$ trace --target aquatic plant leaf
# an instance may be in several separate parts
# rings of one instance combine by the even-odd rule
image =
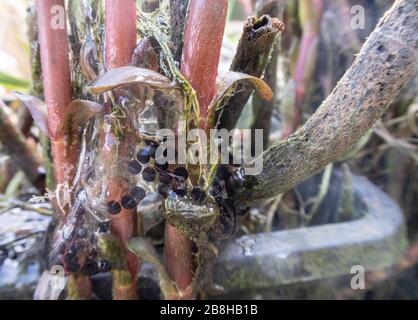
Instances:
[[[172,89],[176,88],[176,84],[174,83],[168,78],[152,70],[130,66],[118,68],[109,71],[95,79],[87,88],[91,94],[99,94],[125,86],[141,84],[157,89]]]
[[[31,114],[36,125],[42,132],[49,136],[48,123],[47,121],[48,117],[47,107],[45,103],[41,100],[33,96],[24,94],[18,92],[14,92],[15,96],[24,104]]]
[[[178,290],[174,282],[170,278],[167,271],[150,239],[136,237],[129,240],[127,245],[128,249],[140,258],[140,259],[152,264],[157,268],[159,274],[160,284],[160,288],[164,299],[167,299],[169,297],[178,296],[179,294]]]
[[[86,125],[87,122],[93,117],[103,113],[104,109],[102,105],[95,102],[90,101],[86,100],[73,100],[68,106],[69,113],[67,114],[67,118],[61,126],[59,132],[69,135],[73,134]]]

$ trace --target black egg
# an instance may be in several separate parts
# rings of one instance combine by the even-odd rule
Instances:
[[[187,190],[185,189],[174,189],[176,190],[172,191],[180,197],[185,197],[187,194]]]
[[[80,253],[84,250],[86,246],[83,244],[79,242],[77,242],[72,245],[71,250],[73,250],[76,254]]]
[[[99,267],[98,269],[97,263],[91,261],[91,262],[86,263],[82,270],[83,273],[89,276],[91,276],[99,272]]]
[[[146,193],[144,189],[138,186],[132,188],[130,194],[136,201],[138,203],[146,197]]]
[[[174,174],[178,180],[186,180],[188,178],[189,174],[187,169],[183,167],[179,167],[174,170]]]
[[[193,188],[193,190],[191,192],[192,197],[194,201],[199,202],[203,201],[205,199],[206,195],[204,191],[200,188],[196,187],[197,188]]]
[[[150,182],[154,181],[156,177],[156,173],[154,169],[150,167],[148,167],[144,169],[142,173],[142,176],[145,181]]]
[[[64,261],[68,264],[70,264],[74,262],[78,262],[78,260],[75,254],[73,253],[68,252],[68,253],[64,255]]]
[[[142,165],[136,160],[132,160],[128,162],[128,170],[130,174],[136,175],[140,173],[142,169]]]
[[[98,228],[98,232],[103,233],[107,233],[110,229],[110,222],[101,222],[100,224],[99,222]]]
[[[119,214],[121,210],[121,205],[116,201],[109,201],[107,204],[107,209],[108,213],[112,214],[113,215]]]
[[[71,262],[71,263],[67,265],[67,271],[74,273],[80,271],[81,267],[79,263],[76,261],[75,261]]]
[[[227,167],[223,165],[219,165],[217,169],[216,176],[219,179],[225,181],[231,176],[231,174]]]
[[[122,197],[121,202],[122,206],[126,209],[130,210],[136,208],[137,204],[134,198],[128,195]]]
[[[151,156],[148,150],[146,149],[140,149],[137,154],[137,159],[140,163],[145,164],[149,162],[151,157]]]
[[[145,144],[148,146],[154,146],[156,149],[159,145],[159,143],[155,141],[151,140],[145,140]]]

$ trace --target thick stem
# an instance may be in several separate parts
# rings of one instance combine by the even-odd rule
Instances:
[[[404,84],[408,82],[418,70],[418,43],[416,39],[416,31],[418,27],[418,0],[413,1],[396,1],[390,10],[383,17],[364,45],[353,64],[336,86],[332,93],[322,104],[305,125],[285,140],[277,143],[264,152],[262,156],[263,170],[261,174],[256,176],[247,176],[240,188],[238,198],[243,205],[283,193],[319,171],[329,163],[337,160],[345,153],[367,132],[386,110]]]
[[[205,115],[208,107],[215,94],[215,87],[223,35],[226,21],[226,17],[228,5],[228,1],[224,0],[211,1],[199,0],[190,0],[189,11],[184,37],[184,43],[181,62],[181,70],[196,91],[200,105],[200,112],[202,116]]]
[[[36,4],[39,42],[41,59],[44,93],[45,100],[48,110],[48,128],[51,141],[52,156],[54,165],[55,181],[59,183],[71,182],[76,167],[78,152],[77,145],[68,143],[67,136],[60,131],[60,127],[67,117],[68,110],[67,107],[70,103],[72,99],[72,90],[70,70],[69,53],[69,46],[66,25],[65,5],[64,0],[37,0]],[[81,295],[89,299],[91,291],[83,287],[76,287],[79,292],[77,296]],[[89,282],[87,278],[82,283]],[[71,279],[75,275],[70,275]]]
[[[220,0],[211,2],[203,0],[191,0],[190,2],[187,23],[184,38],[184,43],[181,62],[181,71],[197,92],[200,105],[200,111],[201,115],[205,115],[209,105],[215,94],[216,79],[222,41],[226,20],[228,1],[224,0]],[[169,274],[177,285],[180,291],[184,292],[183,299],[190,299],[194,298],[196,293],[187,291],[192,281],[192,243],[188,239],[172,226],[167,224],[165,238],[165,257]]]
[[[106,39],[106,65],[108,69],[116,68],[128,65],[132,56],[133,51],[136,45],[136,5],[135,0],[106,0],[105,5],[105,17]]]
[[[277,101],[277,70],[279,51],[279,42],[277,39],[273,46],[270,61],[266,68],[264,76],[264,80],[270,87],[273,91],[274,95],[272,100],[264,103],[257,94],[253,97],[254,124],[252,125],[252,129],[262,129],[263,131],[263,149],[267,148],[269,144],[269,138],[273,109]],[[286,0],[278,0],[274,1],[266,0],[257,1],[257,16],[261,16],[267,14],[272,17],[282,19],[283,11],[286,4]],[[254,150],[255,143],[254,134],[254,130],[252,132],[252,147]]]
[[[69,277],[68,276],[67,291],[67,295],[69,300],[86,300],[90,299],[92,291],[92,284],[89,278],[83,275],[78,274],[74,274]]]
[[[165,248],[164,252],[167,269],[171,279],[175,282],[180,291],[183,293],[182,297],[174,296],[167,298],[174,300],[181,299],[193,299],[195,294],[190,291],[189,286],[193,279],[193,271],[192,251],[193,243],[175,228],[167,223],[165,230]]]
[[[77,145],[70,145],[64,134],[59,132],[60,127],[66,117],[68,111],[67,108],[72,99],[72,91],[69,60],[69,47],[66,28],[64,0],[36,0],[38,15],[38,27],[40,48],[45,101],[48,108],[48,125],[52,148],[52,153],[55,166],[54,169],[57,183],[70,182],[73,175],[77,158]]]
[[[116,68],[128,65],[130,61],[136,45],[136,4],[135,0],[106,0],[105,5],[106,47],[106,65],[108,69]],[[124,209],[116,216],[112,217],[112,231],[116,234],[123,244],[126,251],[130,280],[126,281],[126,272],[124,277],[120,277],[121,270],[115,270],[113,273],[113,288],[114,299],[137,299],[136,286],[136,281],[138,269],[138,259],[134,254],[127,250],[126,245],[128,239],[135,235],[136,229],[136,220],[134,216],[137,211]],[[107,196],[109,200],[117,200],[121,198],[121,193],[124,188],[123,182],[117,179],[107,180],[108,188]],[[118,152],[123,155],[127,150],[127,141],[119,141]],[[103,157],[112,161],[114,155],[108,154]],[[108,152],[113,153],[113,149],[106,149]]]
[[[280,32],[284,30],[284,24],[276,18],[272,18],[267,15],[257,18],[253,17],[249,18],[245,24],[243,29],[243,33],[239,42],[236,53],[229,70],[244,73],[257,77],[262,76],[269,62],[272,48],[275,42],[276,37]],[[218,127],[230,130],[234,128],[246,103],[253,91],[249,86],[242,85],[238,85],[235,91],[240,93],[233,95],[219,113],[216,118],[220,117],[220,119]]]

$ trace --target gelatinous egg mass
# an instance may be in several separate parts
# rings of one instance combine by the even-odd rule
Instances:
[[[191,192],[192,197],[194,201],[199,202],[203,201],[205,199],[206,195],[204,191],[201,188],[195,187]]]
[[[172,191],[180,197],[185,197],[187,194],[187,190],[185,189],[174,189],[176,190]]]
[[[174,174],[177,180],[184,181],[188,178],[189,174],[187,169],[183,167],[179,167],[174,170]]]

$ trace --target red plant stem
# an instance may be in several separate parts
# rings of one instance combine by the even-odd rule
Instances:
[[[136,45],[136,4],[135,0],[105,0],[105,7],[106,49],[106,65],[108,69],[116,68],[128,65]],[[132,283],[124,288],[114,288],[114,299],[136,299],[136,280],[139,263],[137,257],[126,248],[126,243],[136,232],[135,218],[136,210],[130,210],[122,209],[121,213],[116,216],[112,216],[112,231],[118,236],[126,250],[128,268],[132,278]],[[112,180],[108,182],[108,200],[119,200],[124,186],[122,181]],[[121,141],[119,145],[119,153],[122,154],[127,151],[126,141]],[[112,155],[108,155],[108,159],[112,159]]]
[[[177,285],[177,286],[182,293],[182,297],[175,296],[171,297],[168,297],[168,299],[176,300],[181,298],[189,300],[194,298],[194,293],[188,290],[193,278],[193,272],[192,249],[193,243],[175,228],[167,223],[165,230],[165,247],[164,254],[168,272],[171,278]]]
[[[200,106],[200,113],[202,117],[207,113],[208,107],[216,92],[216,79],[222,41],[226,20],[228,4],[227,0],[208,1],[204,0],[191,0],[190,2],[187,25],[185,29],[184,42],[181,61],[181,71],[190,82],[196,91]],[[193,299],[196,293],[187,290],[193,279],[192,262],[192,242],[183,235],[171,225],[167,224],[165,236],[165,257],[169,274],[183,293],[182,299]]]
[[[45,100],[48,108],[48,125],[52,148],[52,153],[55,166],[54,167],[56,182],[59,183],[70,182],[73,175],[77,158],[77,145],[69,145],[65,135],[59,132],[59,126],[63,123],[68,111],[67,108],[72,99],[72,90],[69,59],[69,46],[66,27],[65,16],[65,9],[64,0],[37,0],[39,38],[44,89]],[[52,19],[62,28],[53,28]],[[50,11],[55,5],[63,11]],[[62,19],[60,24],[58,19]]]
[[[185,30],[184,39],[184,43],[181,62],[181,71],[190,82],[193,87],[197,92],[200,108],[201,117],[205,115],[208,107],[215,94],[215,89],[217,73],[223,36],[226,20],[228,4],[227,0],[208,1],[202,0],[190,0],[188,18]]]
[[[72,88],[70,71],[69,50],[69,46],[66,25],[66,17],[64,0],[36,0],[37,12],[37,17],[43,81],[45,101],[48,109],[48,128],[51,141],[52,154],[54,166],[55,181],[60,184],[66,182],[70,183],[73,177],[76,166],[78,154],[78,146],[75,144],[69,144],[67,137],[59,128],[66,118],[69,111],[67,107],[72,100]],[[78,277],[79,281],[75,281],[76,275],[70,275],[70,280],[75,280],[73,290],[69,297],[74,296],[87,299],[91,297],[91,284],[89,278],[82,276]]]
[[[132,56],[133,51],[136,45],[136,5],[135,0],[106,0],[105,4],[106,44],[106,64],[108,69],[116,68],[128,65]]]

